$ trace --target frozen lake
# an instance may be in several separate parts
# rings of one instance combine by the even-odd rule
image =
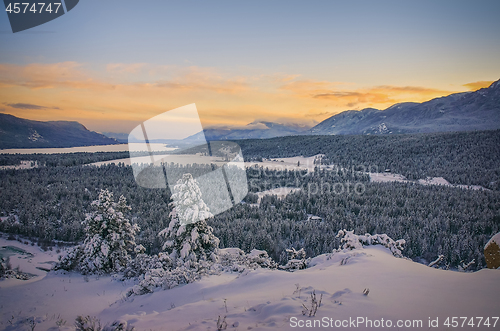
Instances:
[[[0,154],[34,154],[36,153],[43,154],[74,153],[79,152],[110,152],[129,151],[129,144],[115,144],[113,145],[109,145],[87,146],[67,148],[47,148],[25,149],[0,149]],[[171,151],[177,149],[173,147],[169,147],[165,144],[161,143],[151,143],[150,146],[152,151]],[[141,149],[144,144],[138,143],[133,143],[131,144],[135,151],[141,151]]]

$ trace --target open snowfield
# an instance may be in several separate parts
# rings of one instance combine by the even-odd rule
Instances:
[[[297,157],[285,158],[281,158],[270,160],[266,160],[262,162],[245,162],[245,167],[261,167],[276,170],[304,170],[313,171],[315,166],[314,163],[315,156],[310,157],[296,156]],[[206,164],[212,162],[216,163],[224,161],[219,157],[188,154],[175,154],[175,156],[166,156],[165,160],[169,163],[168,158],[171,157],[175,158],[175,163],[183,164],[183,165],[196,163],[199,164]],[[151,157],[145,156],[147,157],[137,157],[132,159],[128,158],[104,161],[90,164],[91,165],[98,166],[112,164],[124,163],[125,165],[129,165],[133,162],[138,163],[147,163],[151,161]],[[297,165],[299,161],[301,165]],[[160,156],[156,156],[158,159]]]
[[[300,188],[286,187],[281,187],[273,189],[255,193],[258,195],[258,200],[259,204],[263,196],[270,195],[275,195],[280,199],[285,197],[289,194],[294,193],[301,190]]]
[[[12,280],[0,280],[0,330],[29,330],[26,318],[34,317],[37,322],[35,330],[74,330],[73,324],[77,315],[98,316],[103,324],[119,320],[126,321],[138,330],[216,330],[217,317],[226,318],[227,330],[294,330],[304,323],[316,323],[316,328],[349,323],[355,319],[358,329],[388,329],[377,325],[392,323],[392,329],[428,329],[429,318],[434,321],[438,318],[439,329],[447,329],[443,324],[447,317],[469,317],[490,317],[491,326],[500,314],[498,299],[500,295],[500,270],[485,269],[472,273],[464,273],[434,269],[417,263],[395,257],[386,249],[380,246],[371,246],[351,251],[340,252],[333,255],[324,254],[312,259],[310,268],[294,272],[264,269],[248,270],[241,273],[227,273],[206,277],[200,281],[168,290],[159,290],[150,294],[125,298],[124,294],[133,284],[114,280],[110,277],[84,277],[76,273],[44,272],[33,267],[54,260],[55,253],[41,251],[38,247],[1,239],[1,246],[15,246],[32,254],[31,260],[11,256],[13,267],[19,261],[20,268],[30,272],[38,272],[38,277],[28,281]],[[322,294],[322,302],[315,317],[303,316],[303,304],[310,309],[313,290],[318,300]],[[475,318],[475,328],[466,325],[460,329],[492,330],[500,328],[499,322],[495,327],[478,326]],[[369,289],[368,295],[363,294],[363,289]],[[395,327],[402,323],[403,327]]]
[[[452,184],[442,177],[429,177],[425,179],[420,179],[417,181],[412,181],[407,179],[403,176],[398,174],[386,173],[369,173],[371,182],[398,182],[415,183],[423,185],[440,185],[453,187],[465,189],[480,190],[489,190],[479,185],[468,185]]]
[[[248,167],[252,166],[256,166],[270,169],[275,170],[303,170],[314,171],[314,168],[319,165],[314,164],[314,161],[317,156],[306,157],[302,156],[294,156],[296,157],[282,158],[277,158],[269,160],[265,160],[261,162],[252,162],[248,163]]]
[[[35,161],[25,160],[27,161],[20,161],[22,162],[18,165],[12,165],[4,166],[0,166],[0,170],[9,169],[16,169],[14,170],[21,169],[27,169],[36,168],[38,167],[38,163]]]
[[[153,155],[155,165],[158,165],[162,163],[168,163],[173,162],[177,164],[185,165],[192,164],[208,164],[212,163],[216,164],[218,163],[223,164],[224,162],[223,158],[214,156],[207,156],[187,154],[177,154],[173,155]],[[152,162],[151,156],[140,156],[142,157],[126,158],[92,163],[91,165],[96,166],[100,166],[110,164],[115,164],[122,163],[126,165],[130,165],[133,163],[141,164],[142,163],[147,164]]]

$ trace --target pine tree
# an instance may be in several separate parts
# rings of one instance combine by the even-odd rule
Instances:
[[[179,179],[173,189],[172,200],[176,210],[177,217],[181,225],[185,225],[194,223],[214,216],[210,212],[208,207],[202,199],[202,194],[197,182],[189,172]]]
[[[117,272],[122,270],[130,260],[130,253],[133,253],[136,246],[135,241],[135,234],[140,230],[136,224],[132,225],[125,215],[131,208],[126,203],[126,199],[121,195],[118,202],[114,202],[113,193],[107,190],[101,190],[98,200],[92,202],[92,204],[97,210],[88,214],[84,222],[86,235],[84,243],[78,246],[68,253],[66,257],[62,258],[59,267],[65,269],[80,269],[83,274]]]
[[[202,199],[201,192],[195,179],[189,173],[182,176],[174,187],[172,197],[175,200],[170,204],[174,207],[170,214],[171,221],[168,228],[161,231],[159,235],[167,239],[162,248],[169,253],[171,258],[178,267],[182,265],[192,268],[198,268],[200,261],[215,261],[219,243],[219,239],[213,235],[212,229],[206,222],[206,218],[213,216]]]

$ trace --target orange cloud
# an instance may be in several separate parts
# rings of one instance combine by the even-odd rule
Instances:
[[[317,94],[326,93],[330,90],[340,85],[345,85],[345,83],[337,82],[322,81],[318,81],[307,79],[297,80],[289,79],[286,84],[280,86],[280,89],[292,92],[298,95],[306,97]]]
[[[8,104],[4,103],[4,105],[14,108],[19,109],[31,109],[35,110],[54,109],[59,109],[61,108],[55,107],[48,107],[39,105],[23,103]]]
[[[331,91],[324,93],[319,93],[312,96],[313,98],[330,100],[342,105],[350,107],[386,107],[398,102],[409,101],[420,102],[445,95],[451,94],[452,92],[443,90],[420,87],[408,86],[400,87],[383,85],[385,86],[378,86],[366,89],[350,90],[341,90]]]
[[[144,63],[134,63],[130,64],[116,63],[111,63],[113,64],[109,64],[105,67],[108,72],[117,73],[137,73],[147,65]]]
[[[65,62],[53,64],[31,64],[24,66],[9,64],[0,64],[0,87],[24,87],[30,89],[72,88],[93,88],[104,89],[115,88],[112,84],[101,82],[95,79],[85,70],[81,64],[74,62]]]
[[[126,132],[145,120],[168,110],[195,102],[204,125],[246,125],[257,118],[271,120],[287,118],[294,122],[313,123],[345,110],[372,107],[383,109],[395,103],[406,101],[423,101],[452,93],[448,91],[422,87],[385,85],[381,86],[358,88],[352,83],[308,79],[301,76],[280,73],[265,75],[243,76],[233,75],[216,69],[193,66],[183,67],[139,63],[135,64],[109,64],[102,70],[92,69],[84,64],[73,62],[50,64],[31,64],[23,66],[8,64],[0,64],[0,103],[6,106],[6,112],[22,117],[39,120],[77,120],[93,130]],[[44,111],[27,106],[22,105],[43,105]]]
[[[476,82],[469,83],[462,85],[465,87],[466,87],[471,91],[475,91],[482,88],[486,88],[490,86],[494,81],[478,81]]]
[[[120,130],[126,130],[123,126],[132,127],[141,121],[173,108],[195,102],[203,104],[208,109],[226,108],[228,114],[237,109],[241,97],[252,90],[247,82],[247,78],[227,75],[212,68],[188,67],[182,68],[161,66],[135,65],[129,66],[113,64],[106,67],[106,71],[102,72],[92,71],[84,65],[72,62],[52,64],[32,64],[24,66],[9,64],[0,64],[0,100],[8,106],[8,112],[14,115],[40,120],[62,119],[75,120],[99,126],[98,130],[105,131],[104,125],[114,125],[118,120],[124,123]],[[19,105],[54,105],[42,113],[34,111],[36,107],[15,107]],[[218,110],[206,117],[216,122],[215,114]],[[236,116],[229,116],[228,120],[234,120]],[[245,117],[240,113],[240,120]],[[66,111],[58,111],[60,107]],[[128,75],[125,79],[122,74]]]

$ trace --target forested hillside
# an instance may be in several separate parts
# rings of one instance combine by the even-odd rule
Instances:
[[[405,239],[408,244],[404,254],[414,259],[433,259],[441,253],[452,268],[476,258],[475,269],[485,266],[482,249],[491,235],[500,231],[500,191],[477,191],[439,186],[427,186],[399,183],[370,183],[366,173],[319,171],[312,173],[289,171],[265,171],[250,169],[248,173],[252,192],[281,186],[298,187],[302,190],[281,200],[273,196],[264,197],[260,204],[255,204],[252,194],[246,200],[250,203],[244,203],[209,220],[216,236],[221,239],[221,247],[239,247],[247,251],[254,248],[267,250],[274,260],[284,262],[287,248],[305,248],[309,257],[328,252],[339,245],[335,236],[339,229],[351,229],[359,233],[386,233],[392,237]],[[169,225],[170,195],[169,189],[145,189],[136,185],[131,167],[110,165],[99,167],[78,166],[68,167],[46,167],[23,170],[0,170],[0,189],[2,193],[0,208],[2,219],[0,231],[15,233],[38,239],[43,246],[51,245],[53,240],[78,241],[83,238],[82,222],[101,189],[109,189],[117,196],[124,195],[132,208],[130,219],[142,228],[135,241],[146,247],[148,253],[157,253],[162,247],[157,233]],[[331,189],[335,184],[343,186],[343,191],[321,189],[328,183]],[[364,190],[355,190],[355,184],[363,185]],[[308,217],[318,215],[321,219]]]
[[[257,160],[264,158],[290,157],[299,155],[308,156],[319,154],[325,154],[324,163],[332,163],[347,168],[363,166],[367,169],[382,171],[389,169],[394,173],[400,174],[410,179],[419,179],[428,177],[443,177],[451,183],[467,185],[478,185],[495,190],[500,189],[500,130],[486,131],[376,136],[350,136],[346,135],[338,136],[306,136],[284,137],[262,140],[244,140],[238,141],[247,160]]]
[[[451,268],[475,259],[475,269],[485,266],[482,249],[492,235],[500,231],[500,130],[493,131],[383,136],[307,136],[239,141],[246,159],[254,161],[270,158],[326,154],[321,162],[338,165],[333,170],[299,171],[279,171],[253,167],[247,170],[250,192],[243,203],[209,220],[223,247],[239,247],[247,251],[254,248],[266,250],[278,262],[285,262],[287,248],[304,248],[309,256],[328,252],[339,245],[335,235],[339,229],[354,230],[358,233],[385,233],[394,238],[401,238],[407,241],[406,256],[427,262],[442,254]],[[151,254],[161,250],[161,241],[157,234],[169,224],[170,194],[169,189],[144,189],[135,183],[131,167],[122,164],[97,167],[82,164],[127,157],[127,152],[113,153],[84,153],[45,155],[0,155],[0,164],[5,165],[17,164],[22,160],[38,161],[39,168],[0,170],[0,189],[2,196],[0,203],[0,230],[33,238],[45,246],[51,246],[55,240],[74,242],[80,241],[83,236],[82,222],[101,189],[108,189],[117,196],[124,195],[131,206],[131,220],[142,228],[136,239]],[[378,172],[387,170],[414,179],[432,177],[443,177],[453,184],[480,184],[490,190],[479,191],[441,186],[426,186],[409,183],[372,183],[366,171]],[[275,196],[266,196],[258,203],[256,192],[269,190],[277,187],[293,187],[301,189],[281,200]],[[194,175],[211,170],[191,166],[190,170]]]

